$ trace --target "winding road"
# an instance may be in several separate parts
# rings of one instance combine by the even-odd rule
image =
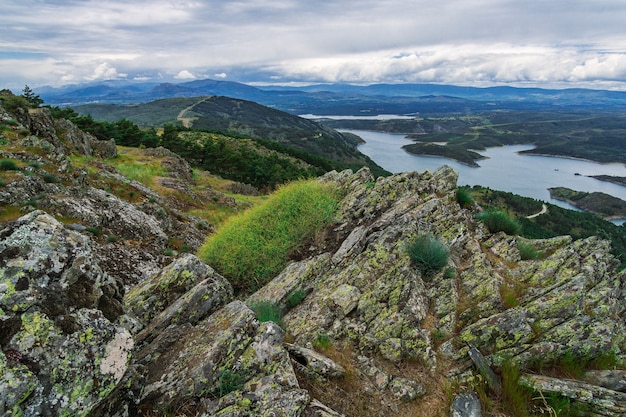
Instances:
[[[544,214],[547,212],[547,208],[546,204],[542,204],[542,210],[539,212],[525,217],[528,219],[531,219],[539,216],[540,215]]]

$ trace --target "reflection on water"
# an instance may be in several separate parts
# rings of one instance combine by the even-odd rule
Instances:
[[[626,187],[590,178],[587,176],[596,175],[626,176],[626,167],[621,164],[605,164],[564,158],[524,155],[517,152],[533,148],[528,145],[518,145],[492,148],[478,152],[489,158],[478,161],[480,168],[469,167],[447,158],[411,155],[403,150],[402,146],[413,143],[403,135],[353,130],[342,130],[359,136],[367,142],[359,146],[359,150],[387,170],[394,173],[409,171],[435,170],[443,165],[449,165],[459,173],[458,185],[482,185],[493,189],[506,191],[548,202],[565,208],[574,209],[571,205],[551,198],[547,189],[553,187],[565,187],[579,191],[594,192],[603,192],[626,201]],[[624,221],[615,221],[619,224]]]

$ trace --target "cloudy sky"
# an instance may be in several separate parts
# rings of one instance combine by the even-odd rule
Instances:
[[[480,86],[497,85],[604,88],[626,90],[626,0],[237,0],[0,0],[0,88],[22,89],[25,83],[32,87],[117,79],[171,82],[208,78],[267,84],[342,82],[365,84],[384,82],[394,83],[425,82]]]

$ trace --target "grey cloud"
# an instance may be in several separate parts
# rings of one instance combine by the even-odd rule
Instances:
[[[302,81],[399,82],[422,81],[470,84],[534,82],[538,84],[626,82],[626,34],[622,28],[626,17],[626,5],[623,1],[541,0],[429,0],[346,1],[274,0],[159,0],[21,1],[0,0],[3,10],[0,23],[0,85],[57,84],[109,77],[147,78],[146,74],[164,74],[166,79],[188,74],[228,74],[229,80],[239,75],[250,81]]]

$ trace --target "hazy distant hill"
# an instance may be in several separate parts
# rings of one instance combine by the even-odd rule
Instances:
[[[609,109],[622,108],[626,103],[626,92],[580,89],[553,90],[533,88],[498,87],[480,88],[430,84],[377,84],[366,86],[359,86],[344,84],[324,84],[301,87],[280,87],[276,86],[256,87],[236,82],[207,79],[181,83],[133,83],[126,81],[112,81],[55,88],[49,87],[34,89],[49,105],[74,105],[89,103],[105,103],[118,104],[145,103],[164,98],[208,96],[226,96],[255,102],[295,114],[346,115],[409,114],[427,114],[491,110],[496,109],[527,110],[592,108],[597,109]]]

